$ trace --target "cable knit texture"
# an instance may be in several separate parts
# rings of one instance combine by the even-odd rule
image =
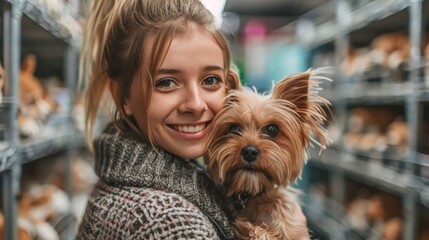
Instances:
[[[215,226],[216,224],[229,239],[233,239],[233,233],[221,193],[208,178],[203,170],[191,162],[185,161],[160,149],[156,151],[147,145],[135,140],[126,138],[111,125],[94,142],[96,161],[95,170],[100,179],[91,196],[76,239],[221,239]]]

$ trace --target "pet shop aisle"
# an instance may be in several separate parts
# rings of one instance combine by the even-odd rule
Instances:
[[[315,239],[402,239],[406,240],[429,239],[429,17],[429,0],[333,0],[326,1],[290,22],[273,30],[268,25],[269,20],[254,19],[243,26],[242,39],[238,42],[242,77],[246,84],[255,85],[261,92],[269,89],[272,80],[279,80],[290,74],[320,67],[334,66],[335,74],[329,76],[334,81],[322,83],[320,94],[332,103],[333,116],[326,128],[333,143],[320,154],[317,148],[309,150],[310,159],[304,168],[302,177],[295,185],[303,191],[302,205]],[[272,16],[278,16],[279,9],[271,12]],[[243,15],[249,18],[250,11],[243,11]],[[259,8],[269,8],[261,4]],[[296,10],[291,5],[290,12]]]
[[[0,37],[2,45],[1,51],[0,100],[0,176],[1,186],[0,239],[14,240],[19,239],[72,239],[79,215],[74,208],[82,200],[77,198],[78,194],[82,193],[94,178],[94,174],[86,171],[91,169],[90,160],[84,150],[84,140],[82,130],[82,105],[80,99],[76,96],[78,51],[81,37],[81,26],[79,22],[79,0],[62,1],[42,0],[0,0],[0,8],[2,13]],[[74,173],[86,174],[84,178]]]
[[[334,143],[319,155],[319,151],[310,151],[311,158],[303,172],[302,180],[298,184],[304,191],[303,204],[310,226],[318,239],[429,239],[429,153],[429,55],[428,20],[424,14],[429,12],[429,1],[412,0],[408,1],[356,1],[340,0],[333,3],[332,18],[319,22],[313,22],[313,34],[307,33],[306,37],[315,35],[312,39],[300,42],[308,50],[310,60],[307,67],[338,66],[333,82],[324,84],[321,94],[331,101],[334,116],[327,128]]]

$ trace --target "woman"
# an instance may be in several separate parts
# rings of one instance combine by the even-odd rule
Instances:
[[[228,90],[241,88],[236,74],[232,71],[230,51],[226,41],[215,24],[213,16],[198,0],[118,0],[114,1],[94,1],[90,7],[81,63],[87,74],[88,84],[86,107],[86,128],[88,144],[94,151],[96,161],[95,168],[99,180],[91,196],[76,239],[233,239],[231,223],[222,195],[193,159],[202,155],[203,140],[210,122],[222,106],[222,102]],[[106,90],[110,93],[116,110],[111,124],[92,142],[96,116]]]

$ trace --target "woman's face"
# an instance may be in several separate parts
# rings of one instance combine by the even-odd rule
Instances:
[[[185,33],[176,35],[173,39],[171,45],[163,62],[154,77],[154,83],[151,102],[148,112],[148,122],[151,129],[153,139],[156,145],[174,154],[186,159],[195,158],[202,155],[203,141],[206,134],[208,125],[221,108],[226,92],[226,80],[224,74],[224,63],[222,50],[211,36],[195,27],[191,27]],[[132,112],[142,130],[147,131],[143,122],[144,114],[142,103],[143,97],[140,90],[133,87],[125,109]],[[135,84],[141,86],[143,84]]]

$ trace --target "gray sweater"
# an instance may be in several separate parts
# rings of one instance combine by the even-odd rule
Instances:
[[[135,140],[126,138],[116,130],[113,126],[109,126],[94,142],[96,163],[95,170],[100,179],[92,193],[78,232],[77,239],[218,239],[233,238],[233,233],[222,195],[205,174],[203,170],[192,162],[187,162],[160,149],[157,151],[145,144]]]

